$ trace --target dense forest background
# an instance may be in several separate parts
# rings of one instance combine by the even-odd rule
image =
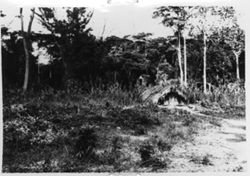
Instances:
[[[3,26],[1,29],[2,48],[3,88],[14,87],[19,88],[23,86],[26,60],[25,62],[26,55],[23,44],[23,35],[26,39],[29,59],[29,66],[28,87],[30,89],[47,85],[57,89],[65,86],[67,80],[76,80],[76,82],[83,85],[82,88],[88,91],[92,87],[104,86],[105,87],[117,83],[123,88],[129,89],[135,87],[137,81],[140,76],[144,74],[149,75],[150,79],[150,84],[155,85],[160,74],[167,74],[168,79],[175,79],[180,78],[180,70],[179,63],[177,59],[178,51],[178,41],[180,38],[180,45],[182,64],[182,68],[184,63],[184,54],[186,58],[186,73],[188,82],[203,82],[203,47],[204,43],[202,31],[198,32],[195,29],[198,24],[186,21],[182,22],[185,17],[189,15],[190,8],[186,8],[173,9],[167,13],[178,15],[176,20],[162,16],[164,25],[173,29],[176,34],[175,36],[165,36],[157,38],[151,38],[152,33],[140,33],[136,35],[128,35],[121,38],[116,36],[112,36],[104,38],[97,38],[91,34],[91,29],[87,27],[92,15],[86,8],[75,8],[66,10],[67,19],[55,19],[55,9],[43,8],[34,13],[40,21],[41,25],[50,32],[46,34],[29,31],[8,31],[8,28]],[[244,33],[237,24],[234,9],[227,8],[223,9],[214,9],[214,16],[219,16],[224,20],[222,24],[219,20],[220,27],[211,27],[206,29],[207,57],[207,82],[215,86],[236,81],[238,79],[245,80],[245,64],[244,39]],[[32,55],[32,44],[37,44],[40,50],[45,50],[48,54],[46,55],[49,60],[48,64],[39,63],[38,56]],[[233,21],[233,27],[224,23],[228,20],[229,19]],[[235,52],[239,52],[238,61],[238,66],[235,57]],[[199,11],[201,16],[209,12]],[[193,19],[200,18],[192,14]],[[237,67],[239,67],[239,74],[237,78]],[[32,24],[31,20],[30,29]]]

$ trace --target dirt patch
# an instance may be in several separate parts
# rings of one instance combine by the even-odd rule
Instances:
[[[237,172],[246,171],[247,166],[246,145],[246,121],[242,119],[221,119],[220,126],[215,125],[208,122],[204,122],[200,127],[199,132],[193,141],[185,143],[178,144],[171,150],[170,159],[172,161],[170,166],[168,172],[229,172]]]

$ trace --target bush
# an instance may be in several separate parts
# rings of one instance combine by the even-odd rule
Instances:
[[[196,164],[200,164],[208,166],[209,165],[214,165],[211,160],[210,158],[212,157],[208,154],[207,154],[203,156],[193,156],[191,160],[190,161],[195,163]]]
[[[162,169],[167,167],[167,166],[170,162],[169,158],[165,155],[163,151],[159,149],[159,143],[156,143],[155,139],[153,138],[143,142],[140,146],[139,148],[139,152],[141,157],[141,162],[140,166],[143,167],[152,167],[152,170],[155,171],[159,169]]]
[[[122,138],[118,136],[113,136],[110,142],[110,144],[108,148],[110,149],[108,150],[107,150],[102,154],[100,160],[101,158],[102,163],[108,164],[112,164],[114,165],[120,162],[118,161],[121,159],[122,155],[121,149],[123,148],[123,142],[124,142]]]
[[[139,152],[141,156],[141,160],[144,166],[145,162],[149,161],[152,157],[154,153],[154,151],[155,145],[150,142],[151,141],[147,141],[143,143],[140,147]]]
[[[80,129],[78,135],[77,133],[77,138],[75,144],[75,148],[76,156],[79,158],[89,158],[89,157],[94,155],[95,149],[96,149],[98,136],[96,134],[94,129],[92,128],[82,128],[84,129]]]
[[[213,87],[212,91],[205,94],[203,93],[202,89],[197,88],[194,83],[190,83],[188,88],[185,89],[187,95],[187,99],[189,103],[195,103],[200,102],[202,106],[209,107],[210,107],[215,104],[213,103],[217,103],[221,106],[240,106],[245,105],[245,92],[244,83],[238,81],[238,82],[231,83],[223,85],[221,85],[218,87]]]
[[[133,148],[134,147],[127,145],[130,143],[129,138],[118,136],[114,136],[116,135],[110,137],[112,138],[109,140],[109,144],[107,148],[99,154],[98,155],[98,160],[102,166],[103,166],[107,165],[112,166],[112,171],[116,172],[127,171],[133,169],[135,166],[136,168],[136,162],[134,158],[135,158],[136,152]],[[104,169],[105,171],[107,170],[105,169]]]

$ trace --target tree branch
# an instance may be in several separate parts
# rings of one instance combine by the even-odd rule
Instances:
[[[31,9],[32,13],[30,17],[29,25],[28,26],[27,35],[29,35],[30,34],[33,21],[34,17],[35,9],[36,8]]]

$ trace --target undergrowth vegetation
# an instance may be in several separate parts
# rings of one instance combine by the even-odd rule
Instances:
[[[230,107],[235,107],[244,106],[245,104],[245,91],[244,82],[238,81],[237,82],[221,85],[218,87],[213,86],[209,92],[203,94],[202,89],[196,88],[198,87],[191,83],[188,88],[184,89],[185,92],[189,103],[200,103],[203,107],[219,106],[223,108]]]
[[[23,95],[20,91],[4,90],[4,100],[3,111],[4,115],[3,168],[3,172],[113,172],[136,171],[144,172],[153,171],[166,171],[171,161],[168,154],[177,143],[191,141],[196,134],[200,124],[206,120],[214,124],[218,122],[214,119],[208,119],[193,115],[184,110],[172,109],[161,109],[156,105],[149,103],[142,103],[139,94],[139,88],[132,91],[124,91],[119,86],[115,85],[105,89],[96,88],[88,91],[76,90],[72,93],[69,93],[70,90],[55,90],[50,88],[39,91],[30,91]],[[232,113],[231,104],[228,105],[222,101],[228,98],[230,103],[234,103],[230,98],[234,99],[239,94],[230,92],[226,87],[224,94],[215,92],[205,95],[199,94],[195,91],[189,94],[189,98],[193,97],[195,102],[201,103],[207,101],[207,105],[211,107],[216,103],[227,113]],[[243,107],[233,106],[241,112]],[[221,101],[217,101],[220,96],[224,97]],[[205,114],[211,112],[202,112]]]

